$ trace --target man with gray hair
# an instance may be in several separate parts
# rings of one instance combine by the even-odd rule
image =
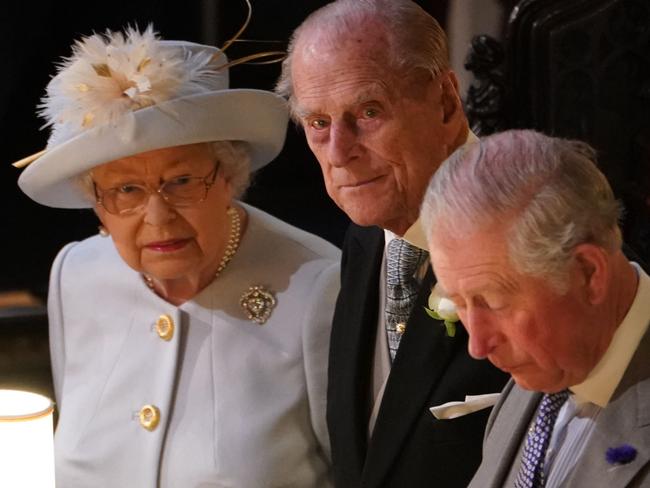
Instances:
[[[327,416],[336,486],[341,487],[420,487],[465,488],[480,462],[482,436],[489,412],[490,402],[466,402],[463,415],[452,419],[439,410],[435,418],[429,408],[454,401],[464,403],[467,395],[491,394],[500,391],[508,377],[487,361],[475,361],[467,354],[467,334],[461,327],[446,329],[442,321],[433,320],[425,309],[435,279],[429,264],[426,242],[418,221],[420,204],[428,181],[441,162],[459,146],[477,139],[469,132],[454,74],[449,68],[445,34],[435,20],[411,0],[338,0],[313,13],[294,33],[277,91],[288,98],[294,120],[304,129],[306,138],[322,169],[328,194],[353,222],[344,241],[341,285],[331,335]]]
[[[486,358],[512,376],[488,422],[482,463],[470,486],[475,488],[520,487],[650,487],[650,279],[638,264],[628,261],[621,249],[620,208],[604,175],[596,168],[594,151],[585,143],[548,137],[533,131],[510,131],[486,138],[477,145],[454,153],[439,169],[429,184],[422,209],[435,273],[469,333],[469,353],[477,359]]]

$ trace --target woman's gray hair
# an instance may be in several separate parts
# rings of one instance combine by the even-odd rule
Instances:
[[[250,183],[250,156],[247,143],[240,141],[213,141],[207,143],[215,160],[220,162],[220,168],[219,170],[230,184],[233,190],[233,197],[238,198],[245,192]],[[95,203],[95,196],[92,176],[92,172],[88,171],[76,177],[75,182],[89,202]]]
[[[216,141],[209,143],[216,160],[220,161],[220,168],[225,178],[230,184],[233,190],[233,197],[238,198],[242,196],[250,184],[250,155],[247,142],[239,141]]]
[[[449,55],[446,35],[436,20],[412,0],[337,0],[312,13],[293,33],[288,46],[288,54],[282,65],[282,72],[275,88],[276,93],[288,99],[292,117],[295,121],[292,77],[291,68],[293,53],[302,36],[317,30],[327,32],[329,42],[335,47],[341,38],[358,30],[361,24],[370,20],[377,21],[384,26],[389,37],[390,51],[387,55],[388,68],[401,76],[419,68],[430,72],[434,78],[449,68]]]
[[[429,184],[422,207],[422,215],[428,238],[437,233],[466,236],[477,230],[504,222],[512,223],[508,232],[509,256],[514,266],[522,273],[548,278],[558,291],[566,291],[566,280],[573,249],[581,243],[593,243],[609,251],[621,248],[622,240],[618,223],[622,211],[605,176],[597,168],[594,150],[584,142],[549,137],[531,130],[506,131],[486,138],[479,143],[462,147],[448,158],[437,171]]]

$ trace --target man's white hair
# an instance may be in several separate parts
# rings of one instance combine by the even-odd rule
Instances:
[[[510,260],[520,272],[546,278],[561,292],[566,291],[568,269],[574,248],[581,243],[593,243],[612,252],[623,245],[618,224],[622,208],[616,200],[607,180],[597,167],[594,149],[582,142],[550,137],[531,130],[506,131],[486,138],[478,143],[460,148],[443,163],[430,182],[422,206],[422,217],[429,239],[436,234],[467,236],[475,231],[505,222],[511,224],[507,236]]]
[[[418,68],[430,72],[434,78],[449,68],[449,57],[446,35],[436,20],[412,0],[337,0],[313,12],[293,33],[288,46],[288,54],[282,65],[282,72],[275,89],[276,93],[288,99],[292,117],[295,121],[293,90],[291,67],[294,51],[301,39],[311,34],[325,32],[330,45],[334,47],[341,44],[341,39],[358,31],[361,24],[370,21],[378,22],[386,28],[390,49],[386,56],[387,69],[397,73],[401,77]]]

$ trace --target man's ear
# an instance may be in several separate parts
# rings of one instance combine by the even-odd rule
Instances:
[[[578,282],[583,288],[585,292],[585,297],[590,304],[597,305],[603,302],[606,298],[611,276],[610,261],[609,256],[607,251],[601,247],[590,243],[585,243],[577,246],[573,251],[574,261],[576,265],[576,270],[578,274]]]
[[[443,120],[446,124],[459,119],[459,115],[463,115],[463,111],[461,99],[459,93],[459,86],[457,77],[453,71],[450,71],[441,77],[442,94],[441,98],[444,115]]]

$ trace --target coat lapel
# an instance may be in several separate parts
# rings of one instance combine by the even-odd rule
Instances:
[[[606,486],[610,488],[622,488],[630,486],[641,486],[641,481],[634,477],[650,463],[650,364],[647,359],[650,355],[650,329],[643,338],[618,387],[611,401],[598,417],[595,429],[581,457],[591,461],[579,463],[568,480],[568,486]],[[605,455],[608,449],[621,446],[625,444],[633,446],[637,452],[636,457],[632,462],[616,465],[607,463]],[[642,481],[647,483],[648,479]]]
[[[377,321],[379,280],[384,241],[383,232],[377,228],[362,228],[352,224],[344,247],[345,251],[342,262],[342,282],[333,322],[330,351],[327,417],[332,446],[333,463],[337,468],[337,485],[354,486],[359,484],[363,465],[366,456],[370,399],[370,377],[372,369]]]
[[[412,425],[419,417],[431,392],[433,386],[445,372],[447,365],[459,347],[465,347],[466,341],[460,339],[466,332],[459,326],[456,338],[447,337],[443,324],[428,317],[423,308],[427,303],[434,279],[430,268],[421,287],[419,295],[408,322],[392,367],[369,448],[364,473],[364,480],[368,486],[380,486],[382,480],[395,460]]]
[[[637,396],[636,401],[629,397],[623,401],[619,408],[605,411],[600,416],[596,427],[582,455],[583,460],[590,460],[580,463],[567,481],[567,486],[587,487],[594,486],[606,486],[610,488],[624,488],[630,486],[642,486],[638,484],[632,484],[636,475],[650,462],[650,401],[647,384],[642,392],[641,385],[636,386],[632,396]],[[619,447],[626,444],[633,446],[637,453],[634,460],[626,464],[613,465],[606,462],[606,453],[609,448]]]
[[[483,461],[468,488],[499,488],[507,486],[508,477],[513,469],[518,470],[520,463],[520,449],[524,441],[529,426],[535,414],[542,396],[541,393],[522,390],[511,379],[502,392],[499,400],[492,411],[486,429],[486,437],[483,448]]]

